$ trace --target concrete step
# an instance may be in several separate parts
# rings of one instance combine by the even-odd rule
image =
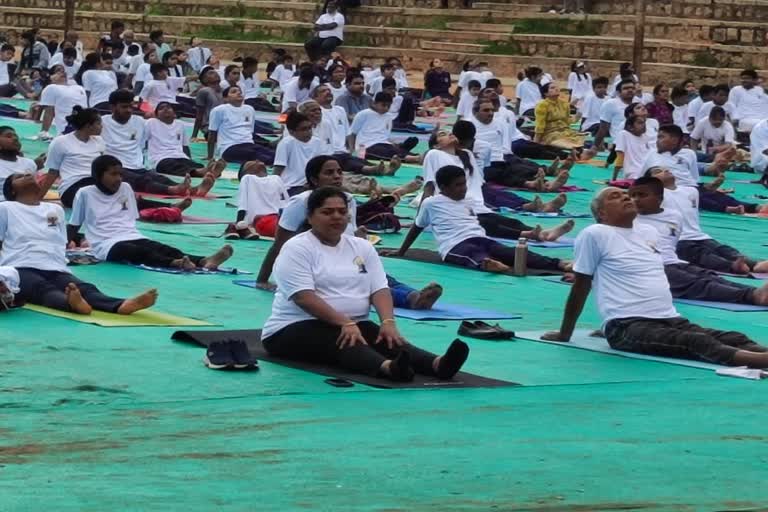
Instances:
[[[462,22],[453,22],[447,24],[447,28],[451,30],[462,31],[476,31],[481,28],[485,32],[507,34],[513,34],[515,27],[514,25],[486,24]]]
[[[535,13],[543,12],[550,7],[549,5],[527,4],[500,2],[477,2],[472,5],[472,10],[489,10],[507,12],[537,12]]]
[[[426,50],[451,51],[457,52],[478,53],[482,53],[487,46],[483,44],[463,43],[456,43],[441,41],[436,41],[422,40],[420,43],[420,48]]]

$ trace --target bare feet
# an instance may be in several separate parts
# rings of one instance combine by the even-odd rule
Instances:
[[[129,315],[141,310],[151,308],[156,302],[159,295],[157,289],[151,289],[133,298],[125,300],[119,308],[117,313],[123,315]]]
[[[535,212],[540,212],[544,209],[544,204],[542,200],[539,195],[535,195],[531,202],[524,204],[522,208],[524,211]]]
[[[561,192],[557,197],[550,201],[544,204],[541,211],[546,212],[559,212],[562,208],[567,202],[567,195]]]
[[[488,272],[501,273],[509,272],[511,269],[510,267],[496,260],[495,260],[489,258],[484,260],[481,264],[481,269]]]
[[[423,177],[418,177],[413,180],[399,187],[390,193],[397,195],[401,197],[411,193],[416,192],[422,188],[423,184]]]
[[[592,159],[596,156],[598,152],[596,148],[591,148],[583,151],[582,152],[579,159],[582,162],[591,160]]]
[[[85,300],[82,296],[80,291],[74,283],[69,283],[65,289],[65,295],[69,306],[72,312],[83,315],[91,315],[93,308]]]
[[[567,233],[573,230],[575,223],[573,219],[570,219],[565,222],[554,228],[546,230],[541,232],[541,241],[555,241]]]
[[[736,206],[726,207],[725,212],[727,213],[740,215],[744,215],[746,213],[745,211],[745,207],[742,205],[738,205],[740,206]]]
[[[172,207],[175,208],[180,209],[178,210],[183,211],[190,207],[193,203],[192,198],[188,197],[187,197],[173,205]]]
[[[725,177],[722,173],[716,177],[716,179],[709,183],[704,184],[704,188],[709,191],[714,192],[718,190],[720,186],[724,183]]]
[[[559,171],[569,171],[572,169],[575,164],[575,160],[574,156],[569,156],[563,163],[560,167]]]
[[[210,173],[217,179],[220,177],[227,165],[225,161],[221,159],[215,161],[211,160],[206,168],[206,173],[204,174]]]
[[[542,229],[541,225],[537,225],[533,230],[523,231],[519,234],[520,238],[525,238],[529,240],[533,240],[537,241],[541,240]]]
[[[761,287],[754,289],[752,298],[755,305],[768,305],[768,284],[766,284]]]
[[[215,183],[215,178],[213,174],[209,172],[205,174],[205,176],[202,181],[198,186],[194,187],[190,190],[191,195],[199,197],[205,197],[207,194],[213,187]]]
[[[233,249],[230,244],[225,245],[212,255],[201,260],[200,265],[204,268],[208,270],[216,270],[219,266],[230,258],[233,254]]]
[[[572,262],[568,261],[563,261],[561,260],[558,265],[558,268],[562,271],[567,273],[571,273],[573,270],[573,266]]]
[[[443,288],[438,283],[432,282],[419,291],[411,293],[408,298],[409,303],[412,309],[423,310],[431,309],[443,293]]]
[[[526,188],[540,192],[543,192],[547,191],[547,183],[543,172],[539,172],[536,177],[532,180],[526,182]]]
[[[168,186],[168,195],[186,196],[189,194],[191,186],[191,178],[189,174],[187,174],[182,182],[176,185]]]
[[[545,190],[551,192],[555,192],[559,190],[562,186],[566,184],[570,176],[568,171],[561,171],[554,180],[545,184]]]
[[[758,205],[756,209],[756,213],[761,214],[768,214],[768,204],[764,204],[762,205]]]
[[[762,261],[755,263],[754,267],[753,267],[752,271],[756,273],[768,273],[768,261]]]
[[[171,261],[171,267],[175,268],[179,268],[187,272],[191,272],[197,269],[197,266],[190,260],[188,256],[184,255],[182,258]]]
[[[396,155],[390,159],[387,171],[386,171],[385,175],[393,176],[396,172],[402,166],[402,162],[399,156]]]
[[[748,263],[747,265],[745,257],[738,258],[732,263],[731,268],[732,273],[737,274],[743,274],[745,275],[750,273],[750,269]],[[760,272],[759,270],[755,270],[756,272]]]
[[[546,175],[549,176],[555,176],[557,173],[561,163],[560,159],[558,156],[553,162],[546,170]]]

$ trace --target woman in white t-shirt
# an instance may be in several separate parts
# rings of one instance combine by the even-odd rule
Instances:
[[[463,341],[455,340],[443,356],[437,356],[409,344],[399,333],[394,316],[392,299],[381,260],[370,242],[344,234],[349,220],[348,198],[341,189],[328,187],[315,190],[307,199],[307,211],[310,230],[293,238],[285,244],[275,264],[275,278],[278,286],[271,314],[264,326],[262,334],[264,347],[272,355],[291,359],[335,365],[345,370],[398,381],[411,381],[416,373],[449,380],[458,372],[468,356],[469,348]],[[367,319],[372,304],[381,321],[381,327]]]
[[[71,115],[66,118],[67,122],[74,128],[73,132],[56,137],[49,146],[47,160],[48,172],[43,179],[41,184],[44,195],[57,179],[61,179],[58,190],[62,204],[67,208],[71,208],[76,192],[81,188],[93,184],[93,180],[91,176],[91,166],[94,159],[105,153],[105,146],[101,137],[102,123],[99,113],[93,109],[84,109],[76,105]]]
[[[528,68],[517,77],[521,80],[516,89],[516,96],[517,100],[516,113],[520,117],[525,117],[532,119],[535,115],[534,110],[537,104],[542,98],[540,87],[540,83],[543,73],[542,69],[538,67],[533,66]]]
[[[233,248],[229,245],[225,245],[214,254],[207,257],[193,256],[173,247],[147,239],[137,230],[136,223],[139,214],[133,189],[122,181],[122,165],[118,159],[108,154],[96,159],[93,163],[93,172],[94,184],[83,188],[76,195],[68,228],[69,241],[74,241],[80,229],[84,229],[86,237],[95,256],[101,260],[163,268],[174,268],[188,271],[203,270],[215,270],[233,255]]]
[[[621,172],[625,180],[634,180],[642,176],[647,155],[656,148],[656,139],[650,137],[646,128],[647,120],[633,115],[628,118],[625,128],[620,134],[616,142],[616,149],[617,156],[612,180],[616,180]]]
[[[127,315],[151,307],[156,301],[158,294],[153,288],[132,299],[122,299],[106,296],[92,284],[81,281],[68,270],[66,254],[68,237],[64,210],[58,204],[41,202],[42,191],[34,176],[15,174],[4,182],[3,191],[6,201],[0,204],[0,239],[4,247],[0,255],[0,265],[16,268],[20,277],[19,292],[16,297],[18,301],[88,316],[94,310]]]
[[[648,111],[644,104],[639,102],[634,102],[625,108],[624,114],[626,119],[628,119],[633,116],[642,119],[646,122],[646,136],[655,144],[658,138],[659,127],[660,127],[658,120],[649,117]]]
[[[586,97],[592,93],[592,76],[586,72],[586,64],[583,62],[574,62],[571,69],[571,73],[569,74],[567,87],[570,91],[570,101],[571,105],[576,107],[577,111],[581,112],[583,103]]]
[[[39,104],[44,108],[42,126],[39,138],[43,140],[51,139],[48,132],[52,124],[56,128],[56,132],[59,136],[64,133],[67,125],[66,117],[72,114],[72,109],[76,106],[87,108],[87,99],[86,92],[82,86],[75,84],[69,84],[64,66],[57,65],[51,68],[50,84],[43,89]]]

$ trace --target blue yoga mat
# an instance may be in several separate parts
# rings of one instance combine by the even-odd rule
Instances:
[[[167,268],[155,267],[144,265],[132,265],[130,266],[144,270],[162,273],[173,274],[215,275],[252,275],[252,272],[231,268],[221,267],[214,271],[202,269],[198,269],[194,271],[189,271],[173,268]]]
[[[574,247],[575,239],[566,237],[562,237],[555,242],[545,241],[538,241],[528,240],[527,243],[529,247],[546,248],[567,248]],[[490,237],[494,240],[505,245],[513,246],[516,245],[517,241],[508,239]]]
[[[394,314],[398,317],[421,321],[430,320],[464,320],[473,319],[477,320],[481,319],[486,320],[519,319],[523,316],[513,313],[506,313],[490,310],[479,309],[467,306],[444,303],[438,302],[431,310],[416,310],[400,308],[394,308]],[[249,288],[255,288],[256,281],[252,280],[234,280],[233,284]]]

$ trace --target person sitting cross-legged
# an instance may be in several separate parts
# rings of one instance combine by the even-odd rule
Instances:
[[[307,211],[310,230],[294,237],[284,245],[275,265],[277,288],[271,314],[264,326],[262,337],[265,348],[271,355],[298,360],[331,364],[349,371],[378,376],[395,381],[411,381],[416,373],[449,380],[459,371],[469,355],[469,345],[457,339],[453,341],[443,356],[438,356],[409,344],[399,333],[394,316],[392,298],[382,263],[373,246],[365,240],[345,234],[349,220],[348,197],[340,188],[324,187],[311,192],[307,200]],[[367,319],[372,305],[382,322],[380,326]]]
[[[683,227],[683,219],[681,213],[672,209],[661,208],[665,193],[663,181],[653,177],[641,177],[629,188],[629,193],[638,211],[637,223],[654,228],[658,234],[658,248],[661,254],[673,298],[761,305],[768,305],[768,283],[759,288],[734,282],[722,277],[715,272],[681,260],[676,253],[677,246]]]
[[[435,182],[440,193],[426,199],[422,202],[414,223],[399,250],[387,253],[391,255],[405,256],[408,250],[424,228],[431,227],[438,244],[441,257],[445,262],[492,272],[507,272],[514,266],[515,256],[515,248],[506,246],[488,237],[473,209],[473,203],[467,200],[467,181],[464,168],[452,165],[441,167],[436,173]],[[527,267],[533,269],[570,271],[570,263],[558,259],[546,257],[527,251]],[[526,231],[519,235],[526,236]]]
[[[597,308],[603,321],[602,329],[610,346],[617,350],[666,357],[700,360],[716,364],[768,368],[768,348],[760,345],[741,333],[711,329],[694,324],[682,317],[675,309],[661,254],[658,248],[658,235],[655,229],[636,222],[637,210],[628,193],[615,187],[609,187],[600,191],[592,202],[592,212],[598,223],[585,228],[576,239],[574,267],[575,278],[566,305],[560,330],[546,333],[542,338],[546,340],[566,342],[570,340],[591,289],[595,288]]]

